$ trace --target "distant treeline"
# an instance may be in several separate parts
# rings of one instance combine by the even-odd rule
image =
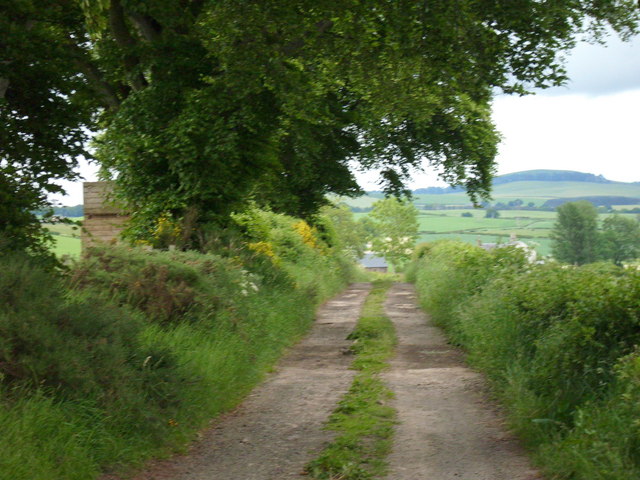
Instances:
[[[525,204],[522,200],[518,199],[506,202],[497,202],[493,204],[486,202],[480,206],[485,209],[506,210],[541,211],[555,211],[557,207],[569,202],[584,200],[591,202],[595,206],[607,210],[611,210],[613,206],[626,205],[640,205],[640,198],[619,196],[583,196],[581,197],[562,198],[550,199],[538,207],[532,202]],[[471,204],[462,205],[425,204],[419,207],[424,210],[447,210],[474,209]],[[352,212],[370,212],[373,207],[359,207],[347,205]],[[628,209],[623,209],[624,213],[640,213],[640,206]]]
[[[597,175],[575,171],[553,170],[530,170],[498,176],[493,179],[493,186],[509,183],[527,181],[561,182],[574,182],[605,183],[620,183],[607,179],[601,175]],[[414,190],[413,194],[439,194],[464,193],[465,189],[462,187],[429,187]]]
[[[84,216],[84,212],[83,205],[79,204],[74,206],[68,206],[54,207],[52,208],[54,216],[63,217],[80,217]],[[42,216],[46,215],[51,212],[47,210],[41,210],[34,212],[38,215]]]

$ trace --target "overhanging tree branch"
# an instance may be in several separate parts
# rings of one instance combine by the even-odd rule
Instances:
[[[148,83],[142,74],[137,71],[140,64],[140,60],[133,52],[137,44],[136,40],[130,33],[126,23],[124,11],[119,0],[111,0],[109,8],[109,24],[114,38],[117,44],[125,50],[124,57],[124,65],[126,70],[129,74],[129,82],[132,88],[137,91],[141,90],[146,87]]]

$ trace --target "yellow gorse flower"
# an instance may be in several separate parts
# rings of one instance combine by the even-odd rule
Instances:
[[[307,222],[303,220],[301,220],[293,224],[293,228],[298,234],[302,239],[303,243],[313,248],[320,249],[315,235],[316,229],[309,226]]]
[[[276,253],[274,252],[273,247],[270,242],[262,241],[257,242],[253,242],[248,244],[248,248],[254,252],[263,254],[269,257],[274,264],[280,263],[280,259]]]

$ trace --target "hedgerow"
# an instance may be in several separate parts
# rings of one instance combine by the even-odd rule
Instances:
[[[640,272],[602,264],[576,267],[557,264],[545,265],[528,265],[502,249],[486,252],[478,248],[450,242],[431,247],[414,265],[415,278],[423,307],[450,333],[453,340],[465,347],[470,362],[487,374],[498,394],[508,407],[512,424],[537,454],[536,459],[553,478],[620,480],[639,477],[640,472],[640,429],[637,422],[640,397],[640,364],[636,349],[640,341]]]
[[[316,305],[345,286],[353,272],[353,263],[339,250],[330,246],[314,228],[294,219],[262,211],[267,237],[235,236],[232,242],[210,242],[211,253],[148,250],[126,247],[98,247],[64,273],[45,271],[26,258],[0,258],[0,426],[2,442],[14,448],[0,448],[0,480],[91,479],[105,472],[129,469],[148,458],[183,447],[210,419],[236,405],[264,375],[287,346],[303,335],[312,322]],[[278,258],[250,247],[258,241],[268,242]]]

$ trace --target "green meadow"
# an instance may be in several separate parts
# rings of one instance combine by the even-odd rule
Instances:
[[[80,227],[73,225],[57,223],[55,224],[45,224],[45,227],[52,233],[54,242],[53,247],[55,254],[59,257],[63,256],[80,257],[81,252]],[[75,218],[71,220],[79,220]]]
[[[556,211],[524,210],[499,210],[499,218],[486,218],[484,209],[473,209],[469,199],[463,192],[450,194],[414,194],[414,203],[419,210],[420,242],[427,242],[443,239],[456,239],[469,243],[499,243],[508,242],[512,235],[536,249],[539,255],[545,256],[551,254],[549,234],[553,227],[556,216]],[[579,182],[575,181],[519,181],[505,184],[496,185],[492,193],[492,204],[501,203],[506,204],[519,199],[523,205],[532,204],[539,207],[549,200],[561,198],[574,198],[584,196],[622,196],[640,198],[640,184]],[[341,199],[351,207],[367,208],[380,198],[382,194],[374,193],[355,199]],[[636,207],[636,205],[619,205],[612,208],[619,212]],[[354,216],[361,219],[368,213],[358,212]],[[611,214],[602,213],[599,218],[603,220]],[[637,215],[628,213],[622,215]]]

